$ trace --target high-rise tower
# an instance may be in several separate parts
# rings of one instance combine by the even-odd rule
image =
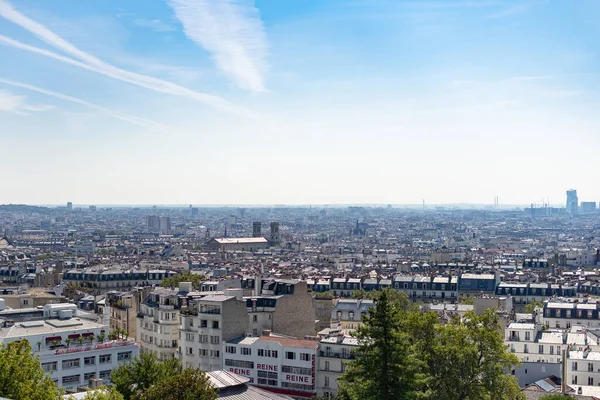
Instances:
[[[577,191],[573,189],[569,190],[567,190],[566,195],[567,195],[566,204],[566,212],[572,215],[577,214],[578,210],[578,204],[579,206],[578,200]]]
[[[253,222],[253,237],[260,237],[262,236],[261,231],[261,222]]]
[[[271,231],[270,242],[274,245],[279,245],[281,241],[281,238],[279,232],[279,223],[277,222],[271,222],[270,227]]]

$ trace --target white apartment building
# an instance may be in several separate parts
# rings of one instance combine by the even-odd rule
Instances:
[[[566,348],[567,333],[561,330],[556,330],[542,331],[542,326],[533,322],[529,323],[512,322],[505,330],[505,343],[508,347],[508,351],[513,353],[523,362],[561,363],[561,351]]]
[[[353,351],[359,346],[358,339],[349,335],[348,331],[326,329],[327,335],[318,335],[322,336],[319,342],[317,380],[317,396],[323,396],[327,394],[333,395],[337,394],[338,386],[338,380],[345,371],[347,363],[354,358]]]
[[[180,321],[179,314],[179,298],[177,289],[159,288],[155,288],[140,306],[140,310],[137,316],[136,339],[142,346],[142,352],[153,352],[159,360],[163,360],[173,358],[177,355]]]
[[[543,314],[539,316],[539,321],[549,328],[560,328],[567,329],[573,326],[585,326],[589,328],[600,328],[600,304],[589,302],[581,302],[570,300],[562,300],[550,300],[544,303]]]
[[[43,307],[43,318],[19,322],[10,322],[6,319],[0,327],[0,339],[4,344],[25,339],[29,341],[35,356],[39,357],[42,367],[59,386],[70,389],[88,385],[90,379],[101,379],[105,381],[110,381],[110,375],[112,370],[118,367],[119,363],[130,360],[137,356],[139,352],[139,346],[133,340],[121,341],[98,340],[101,334],[108,336],[108,326],[82,318],[73,316],[77,306],[71,304],[50,304]]]
[[[250,384],[255,385],[272,392],[287,395],[297,399],[311,399],[317,394],[316,385],[316,376],[318,341],[272,336],[267,336],[268,332],[260,337],[242,337],[223,343],[224,369],[250,379]]]
[[[246,334],[248,327],[248,315],[242,289],[225,289],[224,294],[202,294],[198,292],[188,292],[188,307],[182,311],[181,316],[178,357],[185,367],[198,368],[203,371],[212,371],[222,369],[223,361],[222,346],[223,342]]]

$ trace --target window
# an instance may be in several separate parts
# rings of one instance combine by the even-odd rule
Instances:
[[[311,355],[308,353],[301,353],[300,355],[300,359],[303,361],[310,361],[311,359]]]
[[[191,342],[195,341],[195,335],[192,333],[186,333],[186,341],[191,341]]]
[[[212,328],[215,329],[219,329],[219,321],[212,321]]]
[[[539,345],[539,354],[543,354],[544,352],[544,347],[543,345]]]
[[[225,348],[225,352],[231,354],[236,354],[236,347],[232,346],[226,346]],[[259,351],[260,353],[260,350]]]
[[[292,360],[296,359],[296,353],[294,352],[286,352],[285,354],[285,358],[288,359]]]
[[[200,356],[203,357],[208,357],[208,350],[206,349],[200,349],[199,352]]]
[[[324,365],[324,369],[325,371],[329,371],[330,367],[330,363],[329,361],[325,361]],[[284,370],[283,372],[285,372]]]
[[[45,372],[56,371],[57,369],[57,362],[48,362],[46,363],[42,363],[41,365]]]
[[[201,320],[200,325],[201,328],[206,328],[208,325],[208,321],[206,320]]]
[[[214,358],[219,358],[220,356],[220,351],[218,350],[210,350],[211,357]]]
[[[257,329],[253,329],[252,337],[253,336],[255,337],[258,336],[258,331]]]
[[[526,331],[525,334],[525,340],[529,341],[530,339],[531,333],[528,331]]]
[[[577,371],[577,362],[572,362],[572,371]]]
[[[273,380],[262,378],[258,378],[257,382],[260,385],[277,386],[277,380]],[[311,385],[311,389],[312,391],[312,387]]]
[[[589,386],[593,386],[593,377],[588,377],[588,384]]]
[[[282,366],[282,372],[285,373],[289,373],[299,375],[306,375],[311,376],[312,374],[312,369],[310,368],[306,368],[291,366]],[[328,371],[328,365],[329,361],[326,361],[326,368]]]
[[[329,378],[330,377],[326,376],[324,378],[324,387],[329,388]]]
[[[248,361],[235,360],[225,359],[224,364],[229,367],[236,367],[249,369],[253,369],[254,367],[254,362]]]
[[[80,365],[80,360],[78,357],[77,359],[63,360],[62,363],[62,369],[78,368]]]
[[[550,354],[553,355],[554,353],[554,346],[551,345],[550,348]]]
[[[524,348],[523,352],[526,353],[528,353],[528,345],[526,344],[524,344]]]
[[[284,388],[288,388],[297,389],[305,391],[311,391],[313,390],[312,385],[303,384],[297,383],[286,382],[282,382],[281,385]]]
[[[253,322],[257,322],[257,315],[253,315],[252,318],[253,318]]]
[[[272,350],[271,353],[271,357],[273,358],[277,358],[278,356],[278,351],[276,350]]]
[[[199,342],[202,343],[208,343],[208,335],[199,335]]]
[[[276,379],[278,378],[278,374],[277,372],[263,371],[258,371],[257,374],[258,378],[263,378]]]
[[[577,375],[573,375],[572,378],[572,384],[577,384]]]
[[[110,363],[111,361],[111,355],[109,354],[105,354],[107,355],[100,355],[99,358],[99,363],[101,364],[106,363]]]
[[[220,342],[220,337],[218,336],[210,336],[210,343],[213,344],[219,344]]]
[[[588,363],[588,372],[592,372],[594,371],[593,367],[593,363]]]
[[[241,354],[244,355],[251,355],[251,348],[243,347],[241,349]]]
[[[84,381],[89,381],[89,379],[94,379],[96,377],[96,373],[94,372],[89,372],[84,374]]]
[[[96,357],[94,356],[90,357],[84,357],[84,366],[96,365]]]
[[[119,362],[131,360],[132,358],[132,352],[130,351],[128,352],[122,352],[117,354]]]
[[[349,312],[349,320],[354,320],[354,312]]]
[[[194,355],[193,348],[187,347],[186,348],[186,355],[194,356],[192,355]]]
[[[80,375],[73,375],[71,376],[66,376],[62,378],[62,383],[63,385],[67,384],[71,384],[75,383],[79,384],[80,382]]]
[[[111,370],[103,370],[105,371],[100,371],[99,376],[99,378],[104,380],[106,379],[110,379],[111,374]]]

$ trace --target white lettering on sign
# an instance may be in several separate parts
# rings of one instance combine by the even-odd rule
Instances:
[[[308,384],[309,382],[309,378],[305,376],[301,376],[286,374],[286,380],[293,382],[299,382]]]

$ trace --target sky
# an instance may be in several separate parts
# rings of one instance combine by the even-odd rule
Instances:
[[[577,188],[580,201],[599,201],[600,95],[600,0],[589,0],[129,0],[82,1],[78,0],[0,0],[0,158],[3,169],[0,203],[45,204],[283,204],[436,204],[465,203],[492,204],[497,195],[501,204],[564,204],[566,189]]]

